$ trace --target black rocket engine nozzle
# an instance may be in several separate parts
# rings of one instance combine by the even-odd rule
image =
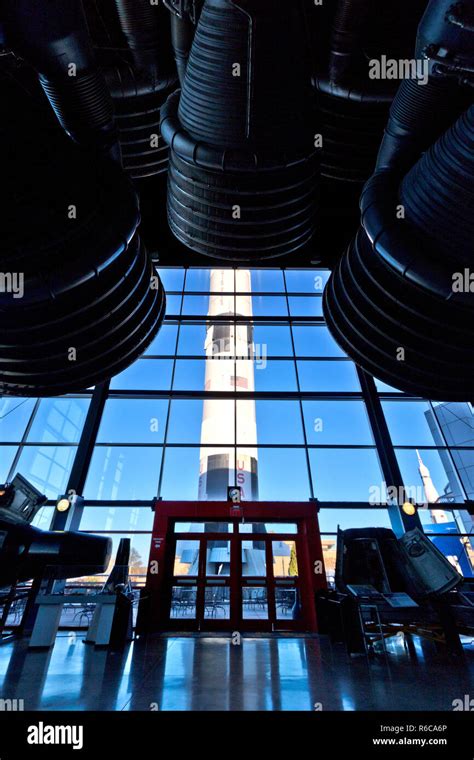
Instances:
[[[86,146],[96,148],[118,160],[120,156],[112,102],[104,76],[97,64],[81,0],[70,0],[66,3],[61,0],[50,0],[46,3],[40,3],[33,0],[5,0],[1,7],[6,42],[16,55],[22,58],[36,70],[41,84],[62,127],[77,142]]]

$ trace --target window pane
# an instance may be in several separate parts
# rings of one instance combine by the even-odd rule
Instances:
[[[435,436],[436,443],[445,443],[450,446],[474,446],[474,415],[472,405],[466,402],[459,402],[443,403],[433,402],[432,407],[432,415],[441,429],[442,437]],[[432,420],[428,418],[431,428],[436,426],[431,424]]]
[[[171,448],[167,447],[165,454],[162,486],[160,496],[166,500],[227,500],[227,486],[233,484],[234,478],[234,450],[230,448],[217,448],[211,447],[207,449],[191,448]]]
[[[265,317],[266,316],[288,316],[288,310],[286,297],[280,296],[252,295],[252,312],[253,316]]]
[[[327,327],[323,325],[293,325],[293,333],[295,345],[295,351],[297,356],[308,357],[343,357],[345,354],[332,337]]]
[[[176,342],[178,330],[178,324],[165,323],[161,327],[157,335],[145,352],[145,355],[157,355],[174,356],[176,348]]]
[[[257,323],[253,327],[255,354],[256,356],[262,358],[266,356],[270,357],[275,356],[279,357],[288,356],[293,356],[293,351],[290,328],[286,325],[277,326]]]
[[[176,522],[174,526],[174,533],[200,533],[212,532],[233,533],[233,524],[231,523],[216,522],[210,523],[196,521],[191,523]]]
[[[273,567],[273,573],[275,578],[290,577],[298,577],[298,569],[296,549],[296,541],[288,540],[283,541],[272,541]]]
[[[179,316],[181,312],[182,295],[171,295],[167,293],[166,296],[166,317]]]
[[[285,270],[286,287],[289,293],[322,293],[330,275],[329,270],[317,269],[312,269],[308,270]]]
[[[180,359],[176,361],[173,390],[194,390],[203,391],[205,388],[206,366],[208,362],[205,360],[188,360]],[[208,371],[217,382],[221,379],[224,384],[223,390],[233,389],[233,371],[234,361],[229,361],[209,360],[213,365]],[[214,361],[219,367],[214,370]]]
[[[285,290],[282,270],[262,269],[264,270],[250,270],[251,288],[251,292],[279,292],[284,293]],[[245,292],[249,289],[243,281],[242,275],[246,272],[236,272],[236,286],[238,291]]]
[[[461,519],[458,523],[453,514],[447,511],[437,510],[420,509],[418,513],[423,526],[424,531],[441,552],[464,577],[472,578],[474,574],[474,548],[472,538],[466,536],[456,536],[455,534],[467,527],[467,532],[472,533],[472,520],[466,512],[467,518],[465,525]]]
[[[289,307],[291,316],[296,317],[323,317],[322,300],[319,296],[309,297],[311,296],[289,296]]]
[[[374,381],[376,386],[377,391],[380,393],[403,393],[398,389],[389,385],[378,379],[374,377]]]
[[[126,443],[161,443],[164,439],[168,406],[168,401],[161,399],[110,399],[106,402],[98,435],[97,442]]]
[[[171,379],[173,367],[173,360],[139,359],[123,372],[113,378],[111,384],[111,389],[130,390],[169,390],[171,385]]]
[[[335,571],[337,548],[337,541],[336,536],[327,536],[321,535],[325,572],[327,581],[330,588],[334,588]]]
[[[67,446],[58,447],[54,446],[24,446],[18,463],[17,470],[40,491],[51,499],[56,499],[58,495],[65,492],[77,447]]]
[[[50,398],[41,400],[28,435],[28,440],[33,442],[52,443],[62,442],[69,443],[77,443],[80,438],[89,405],[91,399],[57,398]]]
[[[234,271],[230,268],[224,269],[191,268],[187,270],[185,290],[188,292],[234,292]]]
[[[303,392],[322,391],[332,392],[343,391],[353,392],[360,391],[360,389],[355,368],[352,362],[346,361],[301,361],[297,363],[301,389]]]
[[[315,496],[322,501],[357,501],[368,502],[374,487],[382,489],[383,479],[377,455],[375,450],[339,449],[311,449],[309,453],[310,457]]]
[[[149,559],[151,539],[151,534],[137,534],[124,532],[123,534],[107,533],[102,534],[112,539],[113,546],[111,558],[106,572],[103,576],[107,576],[111,571],[115,563],[116,555],[121,538],[131,538],[130,569],[130,577],[131,581],[142,586],[146,579]]]
[[[223,400],[216,399],[198,400],[180,400],[172,400],[167,440],[168,443],[190,443],[199,444],[200,442],[209,444],[213,443],[219,445],[224,444],[234,444],[235,404],[233,399]]]
[[[256,533],[261,532],[277,534],[296,534],[298,531],[297,523],[272,523],[268,522],[262,523],[250,523],[247,522],[243,523],[238,523],[238,533]]]
[[[206,543],[206,576],[230,576],[230,541],[222,540],[208,540]]]
[[[466,493],[467,499],[474,500],[474,450],[450,449],[451,456],[454,463],[458,478],[460,479]],[[453,479],[453,475],[449,459],[444,452],[440,451],[440,456],[443,458],[446,465],[446,469],[449,474],[449,478]]]
[[[185,295],[183,301],[182,314],[188,316],[206,316],[210,310],[210,299],[209,295]],[[228,304],[225,309],[225,313],[234,314],[234,297],[230,296],[228,299]]]
[[[13,441],[17,442],[21,441],[35,404],[36,399],[32,398],[31,399],[11,398],[4,397],[0,399],[0,441],[5,442]]]
[[[400,401],[382,401],[382,406],[389,429],[390,435],[394,445],[413,445],[413,446],[442,444],[437,428],[437,422],[429,403],[424,401],[420,402],[402,400]]]
[[[242,576],[247,577],[265,577],[267,572],[266,563],[266,553],[265,542],[258,539],[258,529],[252,539],[243,540],[241,544],[241,558]]]
[[[42,530],[49,530],[51,525],[55,510],[55,507],[45,507],[41,507],[30,524]]]
[[[307,439],[309,444],[368,444],[373,445],[373,441],[364,401],[303,401],[303,409]]]
[[[180,291],[183,289],[184,279],[184,269],[180,268],[159,268],[158,273],[161,280],[166,291]]]
[[[301,605],[299,597],[299,592],[298,588],[275,587],[276,616],[277,620],[298,620],[301,616]]]
[[[0,483],[4,484],[7,480],[10,469],[17,451],[18,450],[16,446],[0,446]]]
[[[244,620],[253,619],[268,619],[268,608],[267,589],[263,586],[244,586],[242,589],[242,616]]]
[[[181,324],[179,333],[178,350],[178,354],[181,356],[206,356],[205,346],[208,327],[205,323],[202,324]]]
[[[262,357],[253,362],[249,361],[237,361],[236,374],[236,390],[241,391],[253,391],[252,382],[255,383],[255,390],[258,392],[269,391],[296,391],[297,389],[295,365],[293,361],[284,361],[267,360]]]
[[[199,572],[199,564],[200,542],[196,540],[178,540],[176,543],[173,572],[173,576],[197,576]]]
[[[396,448],[396,453],[405,486],[408,491],[408,495],[418,503],[433,502],[440,498],[446,501],[462,502],[464,498],[451,458],[447,450],[424,450],[420,448],[418,452],[414,449],[402,450]]]
[[[309,481],[306,457],[304,449],[268,449],[264,448],[252,449],[242,449],[237,450],[237,465],[239,473],[239,463],[247,461],[251,457],[256,459],[256,468],[258,484],[258,499],[264,501],[306,501],[310,498]],[[250,500],[249,496],[245,493],[245,499]]]
[[[230,587],[223,585],[218,586],[216,585],[208,584],[205,589],[204,618],[207,619],[230,619]]]
[[[157,447],[152,448],[116,446],[97,446],[93,454],[85,488],[85,494],[86,498],[97,500],[150,500],[157,495],[158,482],[159,478],[162,454],[161,448]]]
[[[369,509],[321,509],[318,516],[320,532],[337,533],[338,527],[342,530],[353,528],[378,527],[392,528],[388,510],[373,507]]]
[[[237,401],[237,439],[239,444],[278,444],[282,443],[291,444],[300,444],[304,442],[299,401],[274,400],[250,400],[248,401]]]
[[[173,586],[171,602],[170,617],[174,618],[189,619],[196,619],[196,610],[197,588],[194,584],[189,586]]]
[[[102,506],[98,507],[85,507],[81,518],[80,529],[90,531],[151,531],[153,527],[153,513],[150,507],[125,507]]]

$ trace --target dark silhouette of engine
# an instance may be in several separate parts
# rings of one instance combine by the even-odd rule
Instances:
[[[47,500],[20,475],[16,475],[11,484],[0,487],[0,587],[42,577],[46,569],[53,570],[55,579],[77,577],[90,574],[105,572],[109,564],[112,548],[112,542],[110,538],[71,531],[43,531],[30,524],[37,512]]]

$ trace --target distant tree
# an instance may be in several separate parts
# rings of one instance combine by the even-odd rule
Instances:
[[[298,574],[297,561],[295,544],[293,543],[291,547],[289,567],[288,568],[288,576],[297,576]]]
[[[139,570],[143,569],[143,563],[141,555],[136,548],[132,547],[130,552],[130,556],[129,565],[130,570]]]

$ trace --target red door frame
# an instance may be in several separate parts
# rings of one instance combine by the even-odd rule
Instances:
[[[315,502],[244,502],[238,505],[227,502],[174,502],[155,500],[153,507],[155,513],[146,585],[142,595],[136,631],[140,634],[152,633],[171,629],[169,618],[169,590],[173,559],[170,549],[174,546],[174,522],[239,522],[244,518],[246,522],[298,523],[298,565],[301,600],[303,615],[301,630],[317,632],[317,623],[314,599],[315,591],[327,588],[322,546],[318,521],[318,508]],[[257,630],[262,628],[251,621],[243,621],[237,630]],[[216,621],[216,629],[235,630],[232,626],[233,621]],[[231,570],[231,584],[235,581],[236,575],[234,566]],[[180,622],[180,629],[186,630],[185,620]],[[294,534],[287,537],[294,540]],[[217,536],[223,538],[222,533]]]

